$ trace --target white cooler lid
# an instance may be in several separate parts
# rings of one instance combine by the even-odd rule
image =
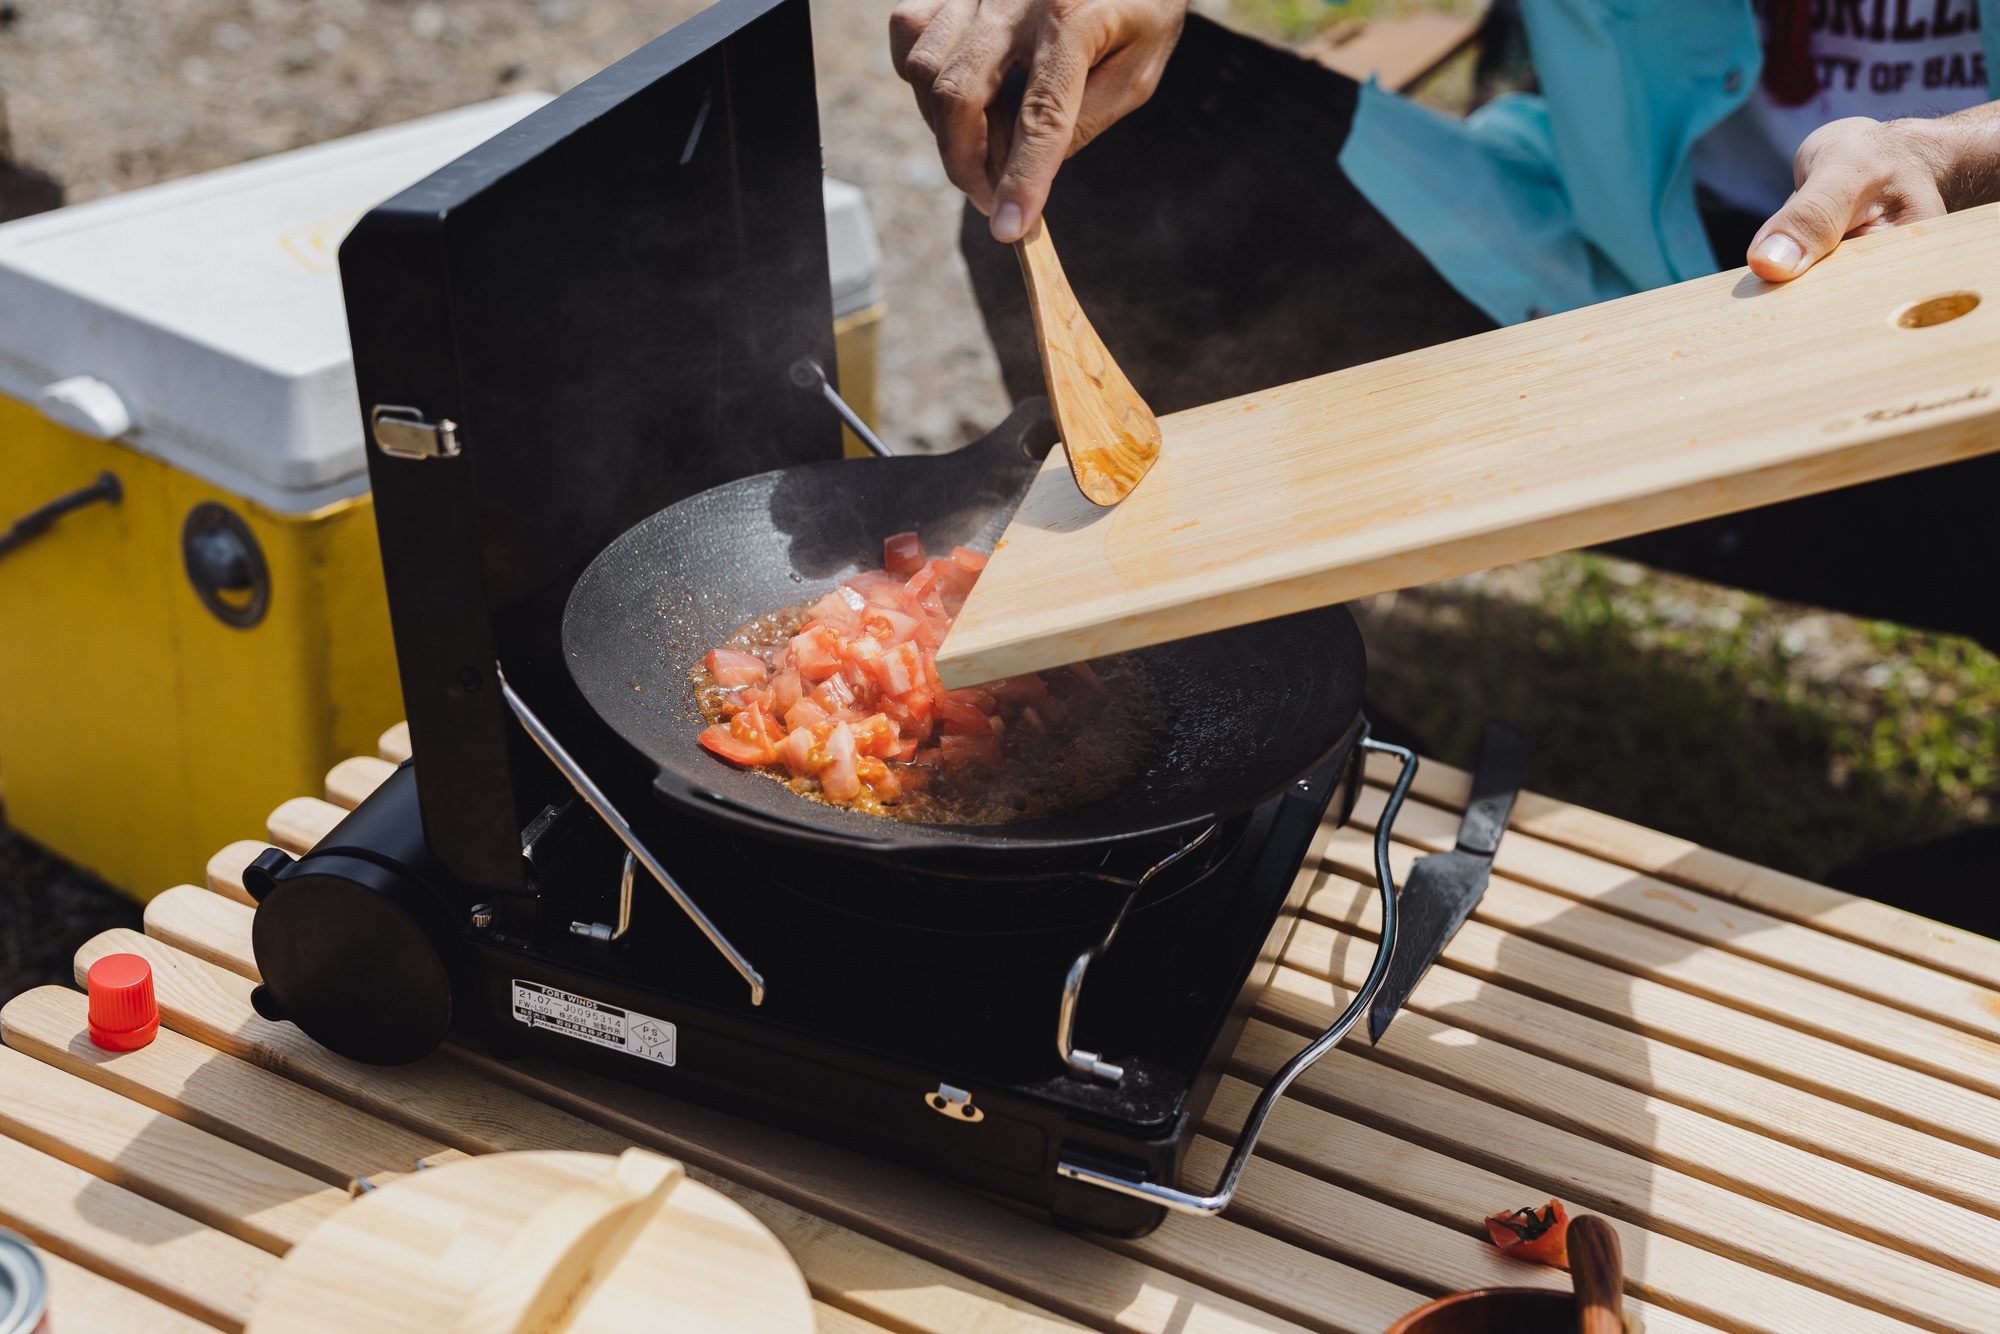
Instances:
[[[111,437],[280,512],[302,513],[368,489],[363,438],[337,263],[338,244],[365,211],[450,162],[550,100],[544,93],[521,94],[0,225],[0,392],[31,402],[65,425]],[[825,187],[836,316],[879,302],[879,248],[859,189],[830,180]]]

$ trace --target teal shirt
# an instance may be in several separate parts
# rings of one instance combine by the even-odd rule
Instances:
[[[1462,294],[1503,325],[1718,271],[1695,204],[1693,145],[1746,101],[1761,74],[1761,43],[1749,0],[1523,0],[1522,11],[1542,92],[1502,96],[1461,121],[1367,84],[1339,162],[1354,184]],[[1989,90],[2000,98],[2000,0],[1978,0]]]

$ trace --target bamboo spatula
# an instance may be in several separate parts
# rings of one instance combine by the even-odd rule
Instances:
[[[1026,282],[1054,419],[1077,487],[1095,505],[1109,507],[1124,499],[1152,467],[1161,447],[1162,434],[1155,416],[1114,360],[1074,296],[1043,220],[1039,220],[1015,246]],[[1012,117],[996,108],[989,113],[989,171],[996,179],[1011,142]]]

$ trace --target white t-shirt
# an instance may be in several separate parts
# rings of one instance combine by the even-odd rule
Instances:
[[[1978,0],[1817,0],[1810,48],[1821,91],[1798,107],[1779,106],[1760,83],[1740,110],[1697,142],[1693,157],[1697,181],[1737,208],[1768,215],[1783,205],[1793,189],[1792,162],[1798,148],[1815,129],[1835,119],[1859,115],[1878,120],[1945,115],[1990,100],[1978,24]]]

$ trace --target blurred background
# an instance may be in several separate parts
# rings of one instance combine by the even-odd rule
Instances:
[[[1443,760],[1467,764],[1483,721],[1512,720],[1536,738],[1530,786],[1764,863],[1946,916],[1968,886],[2000,889],[1986,836],[1961,837],[1937,866],[1956,888],[1943,899],[1912,883],[1903,849],[1992,827],[2000,764],[2000,661],[1972,642],[1770,601],[1599,556],[1574,553],[1375,599],[1358,608],[1371,654],[1371,709],[1396,733]],[[92,199],[522,90],[565,91],[702,8],[691,0],[0,0],[0,220]],[[961,207],[885,46],[889,0],[816,0],[813,6],[827,170],[862,189],[880,237],[887,313],[881,327],[878,403],[882,435],[899,451],[951,450],[995,423],[1009,406],[955,246]],[[1371,70],[1450,115],[1534,82],[1512,7],[1464,0],[1196,0],[1203,13],[1361,77]],[[106,926],[138,923],[136,904],[0,825],[0,996],[67,976],[74,947]]]

